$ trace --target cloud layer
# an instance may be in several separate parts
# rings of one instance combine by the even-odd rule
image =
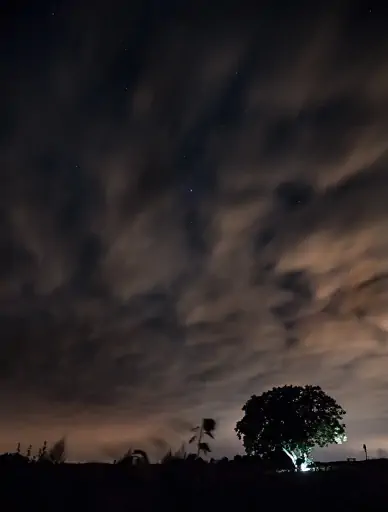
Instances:
[[[256,13],[257,24],[220,17],[217,25],[180,16],[163,25],[143,7],[125,11],[118,1],[109,13],[91,15],[74,6],[36,14],[42,34],[33,47],[29,25],[24,26],[24,41],[7,61],[8,85],[3,85],[5,119],[2,132],[0,330],[1,426],[1,447],[9,449],[16,441],[36,442],[68,435],[72,457],[113,457],[129,445],[147,446],[154,454],[186,437],[190,426],[204,415],[220,419],[217,453],[233,454],[240,447],[233,430],[246,398],[271,386],[284,383],[318,384],[338,399],[348,412],[348,455],[366,443],[373,449],[386,448],[387,338],[387,180],[388,74],[384,61],[388,44],[378,12],[360,7],[344,10],[281,6]]]

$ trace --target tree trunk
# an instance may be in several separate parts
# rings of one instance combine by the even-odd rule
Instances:
[[[290,451],[283,447],[282,449],[283,451],[292,461],[295,469],[298,469],[297,464],[297,458],[295,454],[294,454]]]
[[[310,461],[308,457],[307,457],[305,453],[300,454],[299,457],[293,452],[283,447],[282,449],[285,454],[292,460],[294,467],[296,471],[309,471],[308,464]]]

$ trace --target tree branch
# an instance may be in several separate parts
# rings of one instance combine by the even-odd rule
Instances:
[[[291,459],[295,467],[296,467],[296,461],[297,457],[293,453],[289,451],[284,447],[282,447],[282,449],[287,456]]]

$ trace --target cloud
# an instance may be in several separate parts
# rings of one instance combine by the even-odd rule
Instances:
[[[171,24],[164,30],[150,20],[141,35],[124,22],[112,33],[113,20],[125,18],[119,8],[106,19],[96,15],[83,33],[85,15],[77,7],[59,10],[54,18],[61,28],[39,70],[33,73],[23,50],[7,65],[16,82],[10,128],[2,142],[3,170],[0,220],[1,244],[0,323],[2,342],[0,350],[1,406],[7,413],[1,428],[2,449],[20,440],[35,443],[67,435],[71,457],[113,458],[130,446],[147,447],[155,457],[168,443],[178,445],[203,414],[221,420],[216,455],[241,449],[232,431],[246,398],[273,385],[289,383],[318,383],[335,396],[348,411],[349,454],[364,442],[382,449],[386,417],[386,262],[386,76],[384,65],[386,42],[375,13],[361,24],[356,11],[305,12],[304,26],[295,6],[286,23],[272,10],[262,12],[262,30],[258,32],[248,23],[219,22],[217,30],[194,23]],[[51,18],[42,29],[53,31]]]

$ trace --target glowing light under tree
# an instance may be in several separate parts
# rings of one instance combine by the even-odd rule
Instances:
[[[295,469],[304,472],[310,471],[313,460],[311,456],[312,447],[306,447],[301,446],[293,450],[289,448],[283,446],[282,449],[285,454],[291,459],[294,465]],[[345,432],[340,427],[336,427],[334,432],[333,441],[334,444],[341,444],[347,441],[347,436]]]

